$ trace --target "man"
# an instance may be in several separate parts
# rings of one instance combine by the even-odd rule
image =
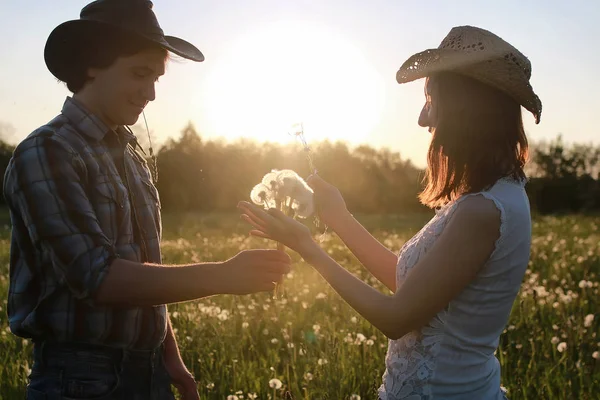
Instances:
[[[198,399],[196,384],[181,359],[165,305],[217,294],[243,294],[271,290],[289,270],[290,259],[285,253],[272,250],[243,251],[227,261],[171,267],[163,266],[160,253],[161,223],[159,197],[144,157],[138,152],[136,138],[126,126],[134,124],[148,102],[155,99],[154,83],[164,72],[169,51],[193,61],[203,61],[204,57],[196,47],[181,39],[164,35],[152,10],[152,2],[145,0],[97,0],[82,9],[80,19],[60,24],[49,36],[45,50],[46,65],[52,74],[65,83],[74,94],[65,101],[60,115],[31,134],[17,146],[6,173],[4,192],[10,210],[13,228],[11,250],[8,312],[10,327],[15,335],[32,339],[34,343],[34,362],[27,391],[28,398],[173,399],[170,383],[176,384],[184,399]]]

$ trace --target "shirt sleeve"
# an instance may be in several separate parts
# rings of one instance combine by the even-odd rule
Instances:
[[[61,140],[52,135],[28,138],[16,149],[5,176],[5,196],[12,212],[22,218],[34,248],[42,254],[43,259],[51,261],[53,271],[61,283],[67,285],[74,297],[93,303],[95,295],[113,260],[118,256],[112,243],[102,231],[96,214],[84,187],[85,183],[86,168],[81,156]]]

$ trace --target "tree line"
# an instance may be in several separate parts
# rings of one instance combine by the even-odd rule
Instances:
[[[170,139],[157,151],[158,179],[157,185],[164,211],[232,211],[240,199],[248,199],[250,191],[270,169],[293,169],[306,178],[310,173],[305,151],[298,143],[287,144],[259,143],[249,140],[230,142],[203,139],[191,123],[181,131],[180,137]],[[424,172],[398,153],[387,149],[376,149],[367,145],[351,147],[344,143],[323,141],[311,145],[311,153],[319,174],[339,188],[351,210],[361,213],[409,213],[426,209],[418,202],[417,195],[422,188]],[[551,141],[536,143],[532,146],[527,172],[530,179],[526,187],[533,210],[540,213],[593,212],[600,210],[600,146],[564,143],[562,136]],[[14,147],[0,140],[0,171],[3,176]]]

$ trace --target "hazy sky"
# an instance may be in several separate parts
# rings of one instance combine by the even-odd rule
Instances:
[[[533,62],[532,84],[543,103],[542,122],[536,126],[530,113],[525,114],[526,129],[532,140],[551,139],[561,132],[567,141],[600,143],[600,135],[593,121],[599,107],[600,33],[600,1],[572,1],[510,0],[491,2],[476,1],[318,0],[154,0],[154,9],[165,32],[191,41],[206,55],[205,63],[172,61],[157,87],[157,100],[147,107],[146,114],[153,134],[161,141],[177,134],[191,120],[204,137],[224,136],[230,138],[245,136],[278,141],[287,140],[286,127],[303,120],[308,140],[345,138],[354,144],[367,143],[378,147],[388,146],[422,166],[430,134],[415,123],[423,101],[422,81],[401,86],[396,83],[395,74],[399,66],[412,54],[428,48],[436,48],[452,26],[475,25],[492,31],[522,51]],[[3,40],[0,68],[0,129],[14,128],[10,141],[16,142],[55,116],[69,92],[47,72],[43,59],[43,48],[49,32],[62,21],[77,18],[86,1],[66,0],[0,0],[0,36]]]

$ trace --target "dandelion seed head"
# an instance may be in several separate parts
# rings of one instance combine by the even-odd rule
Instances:
[[[283,386],[282,382],[278,379],[276,378],[274,378],[269,381],[269,387],[273,389],[279,390]]]
[[[560,342],[557,347],[557,351],[561,353],[565,351],[567,349],[567,345],[566,342]]]
[[[252,190],[250,195],[251,201],[255,204],[263,206],[268,205],[272,202],[274,196],[271,189],[266,185],[262,183],[258,183]]]

